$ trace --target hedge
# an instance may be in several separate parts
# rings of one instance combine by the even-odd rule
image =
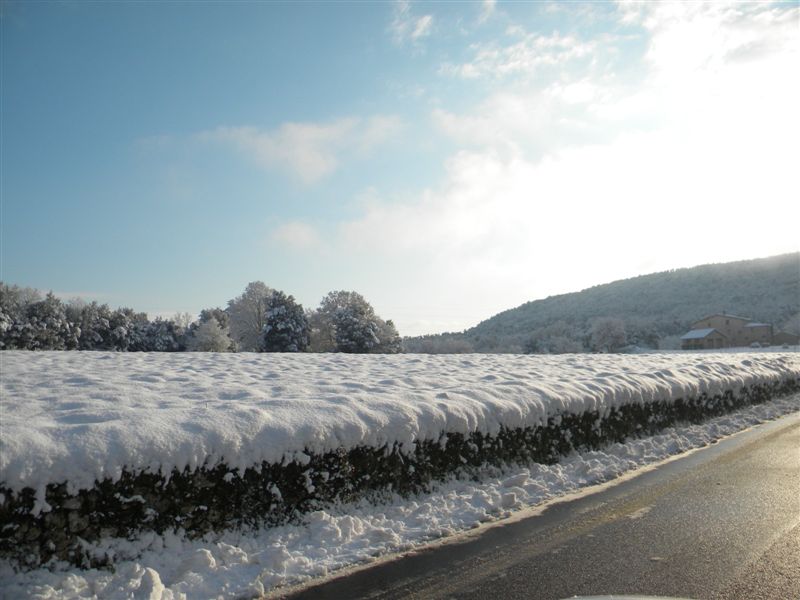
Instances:
[[[158,533],[181,530],[191,537],[234,528],[244,529],[276,525],[300,520],[303,514],[328,505],[396,493],[406,496],[429,490],[432,483],[452,477],[475,477],[485,465],[498,466],[552,462],[573,451],[591,450],[635,436],[650,435],[679,422],[693,423],[800,390],[800,380],[793,378],[779,382],[755,385],[733,392],[641,404],[631,404],[606,411],[556,415],[543,426],[499,430],[498,435],[443,433],[438,440],[419,441],[410,448],[394,445],[377,448],[364,446],[320,454],[308,453],[309,460],[262,464],[240,472],[223,464],[169,473],[125,470],[119,479],[96,481],[94,487],[68,494],[66,482],[48,484],[44,497],[51,510],[35,512],[36,492],[28,487],[17,493],[0,484],[0,554],[22,568],[34,568],[54,558],[87,568],[112,564],[114,557],[91,554],[86,545],[106,537],[133,538],[149,530]]]

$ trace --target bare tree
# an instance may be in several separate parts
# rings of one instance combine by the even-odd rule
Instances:
[[[624,323],[621,319],[608,317],[601,317],[593,321],[591,328],[591,341],[593,349],[603,352],[614,352],[625,345],[627,340]]]

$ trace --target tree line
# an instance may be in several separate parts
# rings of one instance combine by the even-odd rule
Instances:
[[[382,320],[362,295],[353,291],[332,291],[324,297],[317,309],[306,309],[290,295],[269,287],[260,280],[248,284],[242,294],[228,301],[226,308],[215,307],[202,310],[195,321],[189,314],[180,314],[171,319],[157,318],[150,320],[146,314],[129,308],[111,309],[108,305],[76,299],[64,303],[51,292],[43,296],[38,290],[0,283],[0,349],[41,350],[86,350],[162,352],[194,351],[209,352],[308,352],[397,353],[402,351],[401,339],[392,320]]]
[[[624,351],[632,351],[637,347],[654,349],[659,347],[659,336],[645,323],[635,319],[628,323],[622,319],[611,317],[599,317],[594,319],[585,327],[578,327],[563,321],[559,321],[531,332],[526,339],[515,345],[504,346],[496,342],[492,347],[493,352],[508,352],[532,354],[558,354],[591,352],[614,353]],[[461,334],[446,334],[423,336],[404,339],[404,348],[408,352],[435,354],[470,353],[478,351],[472,341]]]

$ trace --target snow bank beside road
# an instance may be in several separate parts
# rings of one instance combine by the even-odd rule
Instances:
[[[258,464],[307,459],[305,452],[320,454],[340,449],[401,444],[410,451],[416,441],[439,440],[443,432],[496,434],[499,430],[539,426],[558,414],[608,411],[622,406],[737,391],[747,386],[800,378],[800,358],[794,353],[519,356],[515,355],[331,355],[2,352],[2,422],[0,445],[0,475],[6,488],[42,490],[48,484],[66,481],[71,494],[105,478],[118,479],[124,470],[168,473],[224,463],[241,471]]]

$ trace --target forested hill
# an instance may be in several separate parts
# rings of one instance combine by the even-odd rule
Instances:
[[[677,337],[685,333],[691,323],[709,314],[723,312],[744,316],[795,332],[800,326],[800,252],[767,258],[701,266],[646,275],[597,286],[581,291],[529,302],[498,314],[461,333],[418,337],[405,340],[406,351],[429,352],[468,351],[491,352],[569,352],[593,350],[592,334],[601,320],[623,322],[626,338],[625,343],[649,347],[677,347]]]

